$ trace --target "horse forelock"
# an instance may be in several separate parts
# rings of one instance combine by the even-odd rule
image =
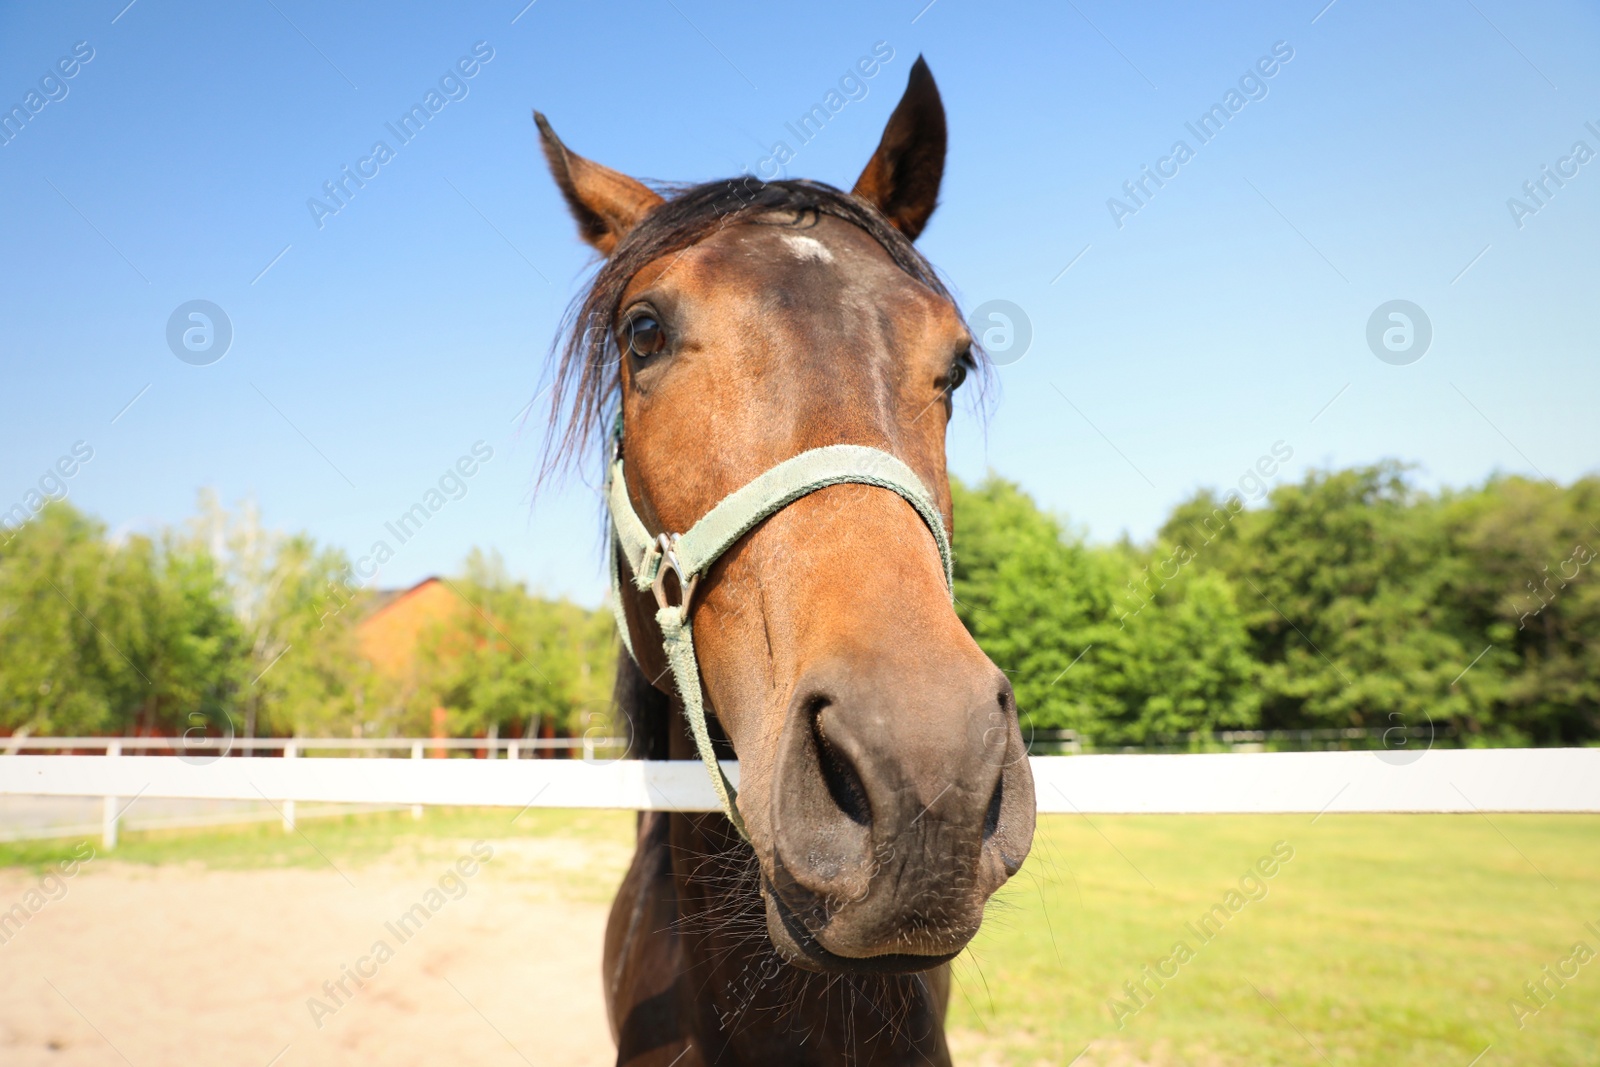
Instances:
[[[538,482],[567,470],[586,457],[597,456],[614,423],[620,392],[619,356],[615,340],[616,318],[626,286],[647,264],[684,251],[727,226],[779,212],[793,212],[797,223],[821,213],[853,224],[874,238],[901,271],[954,305],[955,300],[928,259],[877,210],[865,202],[826,183],[801,179],[766,182],[748,176],[695,185],[662,187],[670,196],[630,231],[569,308],[552,350],[548,372],[549,415]],[[989,367],[980,345],[974,344],[971,370],[976,371],[981,395]]]

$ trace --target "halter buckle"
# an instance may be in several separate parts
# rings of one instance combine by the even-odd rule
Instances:
[[[652,589],[659,609],[669,608],[664,580],[668,570],[676,575],[682,598],[680,609],[686,617],[698,580],[698,575],[686,578],[675,552],[676,545],[680,539],[680,534],[660,534],[657,543],[662,557],[652,584]]]

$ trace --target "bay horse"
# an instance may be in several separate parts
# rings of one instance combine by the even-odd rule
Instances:
[[[719,814],[640,813],[635,854],[609,915],[602,965],[618,1065],[680,1067],[720,1064],[949,1064],[944,1028],[952,961],[978,932],[988,898],[1019,869],[1033,842],[1035,795],[1010,684],[960,624],[951,602],[948,542],[951,508],[944,447],[954,391],[983,360],[952,298],[913,243],[934,210],[944,166],[947,124],[936,84],[920,56],[876,150],[849,194],[817,181],[740,178],[660,192],[570,151],[535,111],[543,152],[581,235],[605,260],[572,312],[555,370],[545,473],[609,442],[615,604],[622,636],[615,695],[639,759],[704,759],[727,802]],[[724,528],[717,549],[686,565],[695,526]],[[704,517],[745,507],[752,493],[765,496],[734,523]],[[718,760],[738,760],[738,787],[724,781]],[[833,462],[834,482],[815,472]]]

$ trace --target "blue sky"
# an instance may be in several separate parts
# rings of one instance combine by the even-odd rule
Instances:
[[[254,494],[272,526],[305,530],[358,556],[481,440],[494,453],[378,577],[386,587],[455,568],[471,545],[497,548],[535,587],[598,604],[603,590],[593,489],[580,483],[530,496],[540,440],[516,418],[535,393],[559,317],[591,268],[540,158],[529,111],[538,106],[575,150],[639,177],[699,181],[757,168],[778,139],[798,150],[786,173],[849,186],[870,153],[920,51],[940,83],[952,129],[941,207],[920,243],[968,307],[1006,299],[1026,312],[1034,338],[1024,357],[1002,368],[992,417],[960,416],[951,433],[951,469],[969,479],[995,469],[1095,539],[1149,536],[1170,506],[1201,486],[1230,487],[1278,444],[1294,454],[1271,481],[1392,456],[1416,464],[1424,485],[1467,485],[1499,470],[1569,480],[1597,468],[1595,235],[1600,232],[1600,159],[1577,163],[1574,142],[1600,153],[1600,16],[1591,5],[1478,0],[1392,5],[1361,1],[1229,5],[816,3],[793,15],[704,0],[335,5],[283,0],[110,2],[0,6],[0,108],[39,106],[0,149],[6,232],[0,356],[7,404],[0,420],[0,510],[18,502],[80,440],[94,451],[64,483],[71,500],[123,531],[183,521],[204,485],[231,501]],[[201,367],[176,359],[165,338],[174,309],[199,298],[223,308],[234,334],[225,358]],[[1395,298],[1419,305],[1433,328],[1427,353],[1404,366],[1378,360],[1365,337],[1373,310]],[[894,56],[808,145],[785,130],[880,41]],[[409,144],[385,129],[474,52],[493,51]],[[395,153],[337,214],[316,219],[306,203],[384,139]],[[1290,52],[1206,144],[1187,129],[1277,47]],[[1178,171],[1137,206],[1122,190],[1146,166]],[[1571,175],[1532,202],[1522,190],[1545,166]],[[1193,158],[1163,163],[1182,139]],[[1511,197],[1538,211],[1513,218]]]

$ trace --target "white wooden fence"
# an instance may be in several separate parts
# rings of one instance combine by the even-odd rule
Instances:
[[[626,747],[626,738],[586,736],[579,738],[522,739],[404,738],[342,738],[106,737],[84,736],[39,737],[19,736],[4,739],[0,754],[0,768],[19,752],[43,750],[76,754],[81,750],[98,750],[108,757],[121,757],[125,751],[183,751],[177,762],[205,766],[233,753],[252,758],[259,752],[280,752],[283,758],[294,759],[309,752],[378,753],[402,749],[418,761],[426,755],[455,751],[484,752],[487,757],[515,760],[548,751],[576,751],[587,761],[593,761],[600,752],[619,753]],[[0,789],[0,795],[102,796],[101,835],[106,848],[115,848],[121,817],[138,796],[199,800],[194,794],[165,792],[148,785],[131,799],[98,789],[70,789],[31,793]],[[286,831],[294,830],[297,818],[297,798],[274,798],[258,792],[257,796],[206,795],[204,799],[267,801],[276,811]],[[211,816],[188,821],[169,821],[168,825],[214,825],[224,821]],[[422,818],[423,804],[411,804],[413,818]],[[41,837],[47,833],[33,832],[23,837]],[[0,826],[0,840],[10,839]]]
[[[1600,749],[1433,750],[1401,756],[1385,751],[1147,755],[1039,756],[1031,759],[1040,813],[1302,813],[1314,815],[1362,812],[1431,813],[1513,812],[1600,813]],[[694,761],[328,758],[196,757],[125,755],[115,739],[95,739],[106,755],[0,755],[0,795],[106,797],[103,833],[109,848],[115,844],[118,816],[126,805],[141,797],[268,801],[282,812],[286,828],[293,828],[296,802],[426,805],[715,811],[718,804],[701,764]],[[284,752],[369,747],[372,743],[347,744],[302,739]],[[433,741],[405,741],[415,758]],[[451,747],[485,748],[485,742],[472,740]],[[64,747],[62,739],[40,739],[41,746]],[[737,784],[738,764],[724,766]]]

